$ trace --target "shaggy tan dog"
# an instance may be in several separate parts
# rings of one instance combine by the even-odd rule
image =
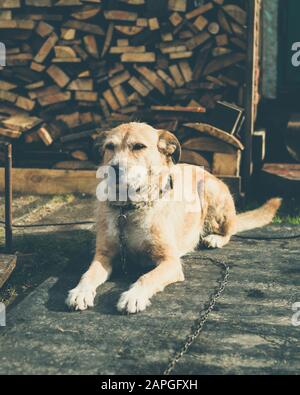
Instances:
[[[101,146],[103,150],[103,165],[109,165],[117,171],[116,180],[116,192],[120,195],[120,188],[125,185],[127,190],[131,188],[139,193],[135,199],[101,201],[98,205],[96,250],[95,257],[88,271],[84,274],[76,288],[70,291],[66,303],[75,310],[83,310],[93,306],[97,288],[109,279],[112,269],[112,260],[121,253],[120,249],[118,220],[121,212],[127,216],[123,231],[126,236],[126,252],[141,262],[145,260],[155,264],[155,268],[138,279],[127,292],[122,294],[117,306],[120,311],[135,313],[145,310],[153,296],[172,283],[185,281],[180,258],[197,247],[200,242],[210,248],[221,248],[229,242],[232,235],[242,231],[264,226],[271,222],[281,203],[280,199],[272,199],[259,209],[237,216],[233,199],[226,185],[220,180],[198,167],[177,164],[180,158],[180,144],[174,135],[168,132],[155,130],[147,124],[131,123],[120,126],[105,134]],[[179,200],[178,191],[183,193]],[[189,174],[182,177],[187,169]],[[144,172],[136,169],[147,169]]]

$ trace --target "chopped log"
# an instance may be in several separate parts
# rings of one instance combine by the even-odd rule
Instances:
[[[209,33],[213,35],[217,35],[220,31],[220,27],[218,23],[214,22],[213,22],[208,25],[208,29]]]
[[[160,77],[155,72],[144,66],[135,66],[135,68],[151,85],[164,95],[166,94],[166,89],[164,84]]]
[[[47,129],[46,126],[44,126],[40,128],[37,133],[46,146],[48,146],[52,144],[53,143],[53,139],[52,139],[51,135]]]
[[[193,113],[205,113],[206,111],[206,109],[201,106],[197,107],[192,107],[174,106],[151,106],[151,109],[154,111],[180,112]]]
[[[207,171],[210,171],[210,164],[208,160],[202,155],[198,152],[197,152],[190,150],[183,149],[181,153],[181,157],[180,162],[183,163],[198,166],[204,167]]]
[[[44,37],[43,38],[48,36],[54,31],[54,27],[43,21],[40,21],[36,28],[36,33],[42,37]]]
[[[135,53],[146,53],[146,47],[144,46],[120,46],[116,47],[111,47],[109,52],[111,53],[109,54],[117,54],[130,53],[134,54]]]
[[[110,86],[110,87],[114,88],[113,87],[120,85],[125,82],[129,80],[131,77],[130,73],[127,70],[122,73],[117,75],[109,80],[108,82]]]
[[[117,10],[110,10],[108,11],[104,11],[104,15],[107,20],[122,21],[136,21],[138,17],[138,14],[134,12],[121,11]]]
[[[88,161],[88,159],[89,159],[87,154],[83,151],[79,150],[76,150],[72,152],[71,155],[74,159],[81,161]]]
[[[101,56],[103,58],[109,50],[112,41],[114,29],[114,24],[112,23],[110,23],[107,30],[105,39]]]
[[[75,29],[63,28],[61,30],[61,39],[69,41],[70,40],[74,40],[74,39],[76,35],[76,31]]]
[[[17,139],[21,137],[22,133],[21,131],[17,130],[7,129],[0,127],[0,136],[5,137],[7,137],[13,139]]]
[[[98,35],[103,36],[105,36],[105,34],[101,27],[100,27],[97,25],[92,24],[85,22],[83,22],[71,20],[66,22],[65,23],[63,26],[69,28],[81,31],[86,33]]]
[[[83,40],[85,47],[86,51],[93,57],[97,59],[98,57],[99,59],[99,54],[96,40],[94,35],[88,35],[84,36]]]
[[[193,23],[196,28],[200,31],[202,31],[206,28],[209,23],[207,19],[207,18],[203,17],[205,16],[199,15],[197,19]]]
[[[176,12],[172,14],[169,18],[170,21],[173,26],[176,27],[180,25],[183,21],[183,19],[181,15]]]
[[[156,18],[150,18],[148,22],[150,30],[153,31],[158,30],[160,29],[160,25],[158,19]]]
[[[129,105],[129,101],[127,95],[125,91],[122,87],[123,86],[119,85],[115,87],[114,86],[113,91],[121,107],[125,107]]]
[[[234,148],[230,145],[216,138],[212,137],[205,136],[201,136],[196,138],[192,138],[186,141],[182,144],[182,148],[188,150],[190,150],[200,152],[213,152],[233,154],[236,152],[236,148]]]
[[[64,71],[57,66],[56,65],[52,65],[47,69],[47,73],[60,88],[65,87],[70,81],[70,79]]]
[[[29,112],[33,110],[35,106],[36,102],[28,98],[22,96],[18,96],[16,101],[15,104],[18,107]]]
[[[172,88],[174,89],[176,88],[176,84],[175,82],[164,70],[158,69],[157,72],[158,76],[164,81]]]
[[[229,42],[227,34],[221,34],[216,36],[216,42],[217,46],[221,47],[224,46],[228,45]]]
[[[220,25],[225,32],[229,34],[232,34],[232,30],[230,25],[228,21],[224,12],[220,9],[217,15],[218,21]]]
[[[93,79],[87,78],[79,78],[73,81],[68,85],[68,89],[70,90],[81,91],[93,91],[94,83],[93,84]]]
[[[65,46],[56,46],[54,47],[55,55],[58,58],[69,58],[76,57],[76,53],[71,47]]]
[[[193,77],[193,73],[188,62],[184,61],[183,61],[179,63],[179,67],[182,74],[186,83],[192,81]]]
[[[210,38],[210,34],[207,32],[203,32],[195,36],[186,42],[186,45],[189,50],[193,50],[201,45],[202,45]]]
[[[38,101],[40,106],[44,107],[59,103],[65,102],[70,100],[71,98],[71,93],[69,92],[59,92],[57,93],[52,95],[46,96],[42,96],[37,98]]]
[[[75,94],[75,100],[80,101],[92,102],[96,102],[98,99],[98,93],[96,92],[80,91],[76,91]]]
[[[53,31],[44,43],[35,57],[34,60],[37,63],[43,63],[49,54],[52,49],[53,49],[55,45],[58,40],[58,36]]]
[[[242,25],[246,25],[247,21],[247,15],[245,10],[238,6],[233,4],[227,4],[229,5],[225,5],[222,7],[226,14],[227,14],[237,23]]]
[[[225,142],[230,145],[231,145],[237,149],[244,150],[244,147],[242,143],[235,137],[219,129],[207,124],[201,123],[191,123],[183,125],[194,130],[201,133],[206,134],[220,140]]]
[[[168,0],[168,6],[169,10],[173,11],[184,12],[186,11],[187,7],[187,0]]]
[[[97,6],[85,6],[84,8],[79,11],[74,12],[70,15],[74,18],[80,20],[85,20],[90,19],[96,16],[101,10],[101,8]]]
[[[178,66],[175,64],[176,65],[171,65],[169,68],[169,70],[177,86],[180,87],[184,86],[185,82],[183,77]]]
[[[152,63],[156,61],[156,54],[153,52],[147,52],[143,53],[126,53],[122,54],[121,59],[122,62],[127,63]]]
[[[121,33],[125,35],[132,36],[134,36],[141,33],[144,29],[144,27],[133,26],[121,25],[116,25],[114,29]]]
[[[150,91],[138,78],[134,77],[132,77],[128,82],[128,84],[142,96],[145,97],[149,95]]]
[[[192,11],[186,14],[185,16],[188,20],[191,19],[192,19],[200,15],[204,14],[212,9],[214,5],[213,4],[212,2],[209,2],[205,4],[201,6],[200,6]]]
[[[5,126],[6,128],[14,130],[18,130],[21,132],[25,132],[34,128],[43,122],[42,121],[41,119],[36,117],[25,115],[21,115],[17,114],[19,115],[14,115],[8,118],[1,121],[1,124]]]
[[[10,83],[6,81],[1,81],[0,79],[0,90],[5,90],[3,91],[7,90],[5,91],[14,90],[17,86],[17,85]]]
[[[240,174],[241,155],[241,151],[237,150],[236,152],[232,154],[222,153],[214,153],[213,155],[212,168],[212,172],[214,175],[221,176],[239,176]]]
[[[113,111],[117,111],[119,108],[120,107],[115,97],[114,96],[113,92],[109,89],[104,92],[103,91],[103,96],[107,103]]]
[[[233,53],[217,58],[219,59],[212,60],[207,66],[204,71],[204,75],[207,75],[224,69],[232,65],[240,62],[246,59],[246,55],[243,53]]]
[[[20,8],[21,6],[21,0],[2,0],[0,5],[0,9],[5,9]]]

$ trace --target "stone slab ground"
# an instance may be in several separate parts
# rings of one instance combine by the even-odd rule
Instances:
[[[299,349],[300,327],[292,326],[292,304],[300,301],[299,239],[258,241],[234,239],[224,250],[195,252],[184,259],[185,283],[171,286],[153,299],[152,305],[146,312],[132,316],[120,315],[116,310],[115,306],[121,292],[127,289],[134,278],[113,277],[111,281],[99,289],[95,309],[83,313],[69,312],[63,303],[69,288],[74,286],[83,270],[82,257],[88,259],[91,251],[85,251],[76,263],[68,263],[62,272],[49,272],[47,278],[23,300],[8,310],[7,327],[0,329],[0,374],[158,374],[163,372],[169,361],[187,337],[192,327],[216,286],[221,275],[220,268],[204,257],[227,260],[231,268],[230,282],[199,337],[177,366],[174,373],[183,374],[300,374],[300,356]],[[271,226],[254,234],[267,237],[300,233],[300,226]],[[78,232],[70,236],[75,250]],[[52,243],[59,236],[53,234]],[[81,243],[81,250],[85,248]]]

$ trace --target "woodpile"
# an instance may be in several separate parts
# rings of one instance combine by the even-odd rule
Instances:
[[[189,163],[202,164],[218,175],[238,175],[240,158],[243,147],[238,138],[243,118],[242,110],[245,94],[245,67],[247,39],[245,0],[229,0],[195,1],[187,0],[0,0],[0,39],[6,46],[6,67],[0,67],[0,140],[14,142],[16,164],[21,166],[81,169],[94,168],[93,157],[93,139],[103,130],[124,122],[135,120],[148,122],[157,127],[175,132],[183,144],[183,160]],[[222,113],[226,107],[227,115]]]

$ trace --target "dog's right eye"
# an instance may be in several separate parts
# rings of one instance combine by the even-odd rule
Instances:
[[[115,148],[114,144],[110,143],[106,145],[105,148],[106,150],[113,151]]]

